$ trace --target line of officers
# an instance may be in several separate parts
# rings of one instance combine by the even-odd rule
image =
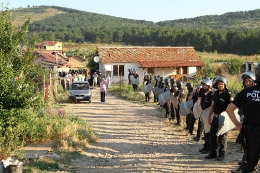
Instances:
[[[201,79],[198,85],[193,88],[191,83],[186,83],[188,93],[185,100],[193,100],[193,104],[199,99],[202,110],[204,110],[210,107],[208,115],[208,122],[210,125],[210,132],[204,134],[204,140],[203,147],[198,151],[204,154],[208,154],[204,159],[215,159],[218,161],[222,161],[225,157],[227,146],[227,132],[219,136],[215,135],[219,129],[218,118],[222,112],[226,111],[232,121],[240,133],[239,134],[236,142],[241,144],[243,146],[244,154],[238,164],[239,165],[237,169],[230,171],[233,173],[249,173],[257,172],[257,167],[260,151],[260,75],[260,62],[255,69],[255,74],[251,72],[246,72],[241,75],[241,77],[243,88],[233,99],[231,92],[227,89],[228,81],[225,76],[217,76],[212,79],[206,76]],[[163,83],[163,78],[159,76],[154,76],[155,82],[154,87],[164,88],[164,91],[168,91],[175,96],[180,103],[185,99],[181,80],[175,83],[174,79],[170,79],[170,83],[166,78]],[[176,125],[181,125],[181,117],[178,108],[174,108],[173,103],[165,103],[162,107],[166,109],[166,113],[165,117],[177,121]],[[188,135],[193,135],[194,124],[196,120],[192,114],[188,114],[186,117],[186,125],[185,129],[188,130]],[[198,126],[197,133],[193,140],[200,141],[203,130],[202,122],[198,119]],[[152,77],[147,73],[145,73],[144,80],[147,85],[151,83]],[[240,120],[237,119],[234,113],[235,109],[239,109]],[[147,93],[145,97],[146,101],[150,101],[150,93]],[[158,97],[154,96],[154,102],[158,102]]]

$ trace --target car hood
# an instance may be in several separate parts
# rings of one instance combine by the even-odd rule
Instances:
[[[91,91],[89,90],[70,90],[70,92],[69,90],[70,94],[75,95],[80,95],[91,94]]]

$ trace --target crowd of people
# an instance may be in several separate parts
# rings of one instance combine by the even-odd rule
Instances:
[[[241,75],[243,89],[234,99],[231,92],[228,89],[228,79],[224,76],[218,76],[211,78],[206,76],[202,78],[198,84],[194,86],[190,83],[183,85],[182,81],[175,81],[173,78],[169,79],[163,79],[163,77],[158,76],[154,76],[154,80],[155,82],[153,87],[163,88],[164,92],[169,91],[178,101],[178,107],[174,107],[172,102],[169,101],[159,106],[166,109],[165,118],[168,118],[172,121],[176,120],[176,125],[181,125],[180,104],[185,101],[193,100],[193,105],[198,101],[201,108],[203,110],[209,109],[207,122],[203,122],[198,118],[198,126],[196,134],[193,139],[197,141],[204,140],[202,148],[197,151],[207,155],[203,158],[208,159],[214,159],[221,162],[225,157],[227,146],[227,132],[217,136],[217,132],[219,128],[219,120],[220,114],[226,111],[228,115],[239,131],[240,132],[236,142],[242,144],[244,152],[241,161],[238,162],[239,166],[236,170],[231,170],[232,173],[240,173],[257,172],[257,166],[259,158],[260,148],[260,115],[257,109],[259,108],[260,104],[260,62],[256,69],[255,74],[252,72],[246,72]],[[185,129],[189,131],[187,135],[193,135],[194,127],[196,120],[192,112],[186,115],[184,115],[186,120],[186,125]],[[132,83],[132,80],[139,77],[135,69],[129,69],[128,83],[133,85],[133,90],[138,91],[138,85]],[[143,85],[149,85],[152,81],[151,74],[145,73],[143,81],[144,81]],[[203,131],[204,123],[208,123],[211,129],[207,132]],[[145,95],[145,101],[150,101],[151,92],[147,92]],[[239,109],[238,114],[242,117],[238,121],[234,113],[235,109]],[[154,95],[154,102],[158,103],[158,96]],[[187,93],[184,95],[184,87],[187,87]],[[193,107],[191,109],[193,112]]]

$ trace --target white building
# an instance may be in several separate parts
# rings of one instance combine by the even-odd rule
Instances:
[[[198,56],[195,51],[194,47],[97,47],[97,56],[99,56],[99,69],[103,75],[110,74],[112,82],[117,83],[121,80],[128,81],[128,69],[132,68],[137,70],[140,78],[141,83],[145,72],[151,73],[155,76],[159,75],[168,78],[175,78],[175,80],[185,80],[189,77],[194,76],[198,67],[204,66],[204,64]]]

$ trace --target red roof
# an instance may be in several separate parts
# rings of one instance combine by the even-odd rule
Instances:
[[[37,57],[41,56],[42,57],[41,60],[45,62],[49,62],[54,64],[58,63],[59,66],[65,66],[63,65],[70,66],[68,62],[64,61],[60,61],[59,59],[56,63],[56,56],[48,52],[42,51],[38,54],[41,54]]]
[[[156,68],[157,67],[179,67],[188,66],[193,67],[200,66],[204,66],[204,64],[198,56],[195,51],[194,47],[98,47],[97,49],[100,59],[100,63],[134,63],[138,62],[143,68],[152,67]]]
[[[36,44],[36,46],[45,46],[43,45],[53,46],[58,42],[56,41],[47,41],[45,42]]]

